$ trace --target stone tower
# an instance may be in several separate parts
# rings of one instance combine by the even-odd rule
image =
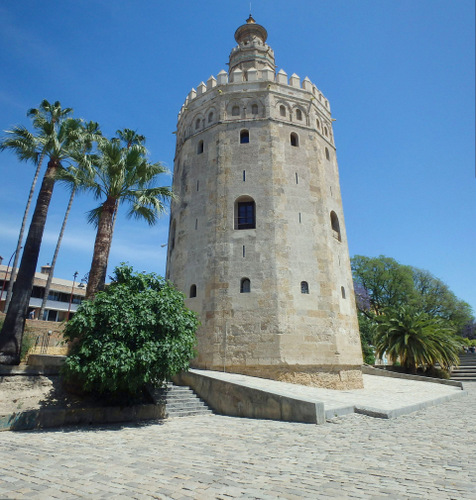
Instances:
[[[236,47],[230,52],[229,73],[223,71],[192,89],[179,112],[173,186],[177,198],[171,206],[167,264],[167,277],[187,296],[186,305],[200,314],[201,324],[198,334],[198,355],[192,364],[196,367],[234,372],[333,388],[362,388],[361,364],[362,359],[329,102],[307,77],[302,81],[295,73],[290,78],[282,69],[276,74],[273,50],[266,43],[267,31],[250,17],[235,33]]]

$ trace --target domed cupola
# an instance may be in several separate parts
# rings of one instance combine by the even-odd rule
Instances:
[[[245,24],[240,26],[235,33],[235,39],[238,45],[232,49],[229,60],[229,71],[230,75],[236,68],[242,70],[246,80],[246,73],[248,69],[255,68],[259,71],[265,68],[270,68],[275,72],[275,60],[273,50],[266,44],[267,36],[267,32],[264,27],[256,23],[251,14]]]

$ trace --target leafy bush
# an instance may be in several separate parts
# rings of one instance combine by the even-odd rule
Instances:
[[[358,320],[360,333],[361,343],[363,358],[364,363],[371,365],[375,364],[375,355],[373,345],[374,342],[375,326],[374,322],[368,318],[363,314],[359,310],[358,315]]]
[[[66,380],[80,386],[84,392],[98,393],[104,396],[132,398],[141,393],[146,384],[158,385],[189,366],[189,361],[194,357],[195,333],[199,323],[195,314],[184,306],[183,295],[164,279],[154,274],[133,273],[132,267],[123,264],[115,269],[113,281],[103,292],[97,293],[93,301],[84,301],[65,329],[65,338],[73,343],[62,373]]]

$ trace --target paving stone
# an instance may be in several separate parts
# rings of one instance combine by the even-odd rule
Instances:
[[[3,432],[0,450],[0,498],[28,499],[55,498],[131,498],[188,499],[240,498],[253,499],[300,498],[447,499],[454,498],[460,500],[476,498],[473,476],[476,466],[476,434],[471,432],[476,412],[476,383],[465,383],[468,395],[391,420],[383,420],[355,414],[335,418],[324,426],[212,416],[170,420],[162,424],[89,427],[78,427],[53,431]]]

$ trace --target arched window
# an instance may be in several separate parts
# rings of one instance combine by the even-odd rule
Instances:
[[[200,125],[200,118],[197,118],[195,124],[195,128],[196,130],[199,129]]]
[[[326,146],[325,151],[325,155],[327,160],[330,160],[330,154],[328,149]]]
[[[249,131],[247,130],[242,130],[240,133],[240,142],[241,144],[245,143],[249,143],[250,141],[249,135]]]
[[[190,288],[189,298],[193,298],[197,296],[197,288],[195,284],[192,284]]]
[[[291,146],[298,147],[299,145],[299,139],[297,134],[293,132],[290,136],[290,140]]]
[[[304,294],[309,294],[309,289],[308,282],[304,281],[302,281],[301,284],[301,293]]]
[[[321,125],[319,119],[316,119],[316,125],[318,130],[322,129],[321,128]]]
[[[241,230],[244,229],[254,229],[256,226],[255,203],[251,197],[247,196],[239,197],[235,202],[235,229]]]
[[[300,121],[302,120],[302,113],[300,109],[296,109],[296,119]]]
[[[337,216],[335,212],[331,211],[330,215],[331,225],[334,237],[339,241],[341,241],[341,234],[339,221]]]
[[[204,149],[204,145],[203,140],[201,140],[198,142],[197,149],[197,154],[199,154],[203,153]]]
[[[251,286],[250,285],[250,280],[247,278],[242,278],[240,284],[240,293],[250,293]]]
[[[258,106],[257,104],[253,104],[251,109],[252,115],[258,115],[259,109],[258,110]]]
[[[239,116],[240,114],[240,110],[239,106],[236,105],[232,107],[232,116]]]
[[[284,105],[281,105],[280,108],[280,116],[285,117],[286,115],[286,109]]]
[[[346,298],[345,289],[342,285],[341,288],[341,295],[344,300]]]
[[[327,138],[328,136],[328,130],[326,126],[324,126],[324,134]]]
[[[208,115],[208,123],[211,123],[213,120],[213,111],[211,111]]]

